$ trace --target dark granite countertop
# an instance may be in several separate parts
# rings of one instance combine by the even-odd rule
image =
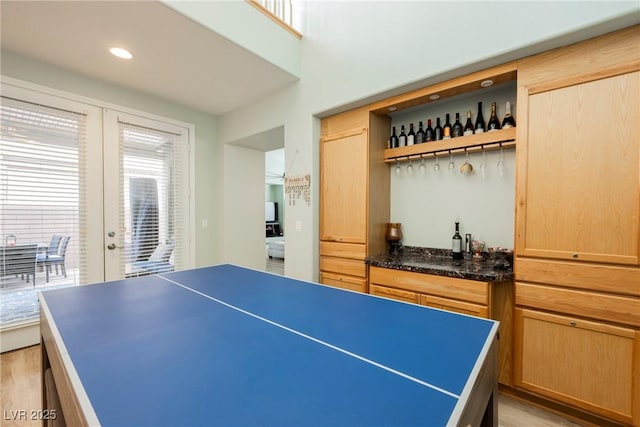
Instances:
[[[513,259],[512,255],[483,253],[483,258],[479,260],[469,259],[453,262],[451,255],[451,250],[413,247],[403,247],[401,253],[392,255],[387,253],[378,254],[368,257],[365,261],[368,265],[386,268],[458,278],[492,282],[512,281],[514,277],[512,263]]]

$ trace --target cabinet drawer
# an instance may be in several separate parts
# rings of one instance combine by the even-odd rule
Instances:
[[[427,306],[460,313],[479,317],[488,318],[488,307],[476,304],[460,301],[428,295],[420,295],[420,304]]]
[[[613,293],[640,296],[640,268],[592,264],[573,262],[551,261],[517,257],[515,263],[516,279],[520,281],[541,283]]]
[[[640,399],[634,398],[633,378],[637,375],[640,349],[640,334],[635,330],[563,316],[549,314],[531,310],[516,309],[515,381],[518,386],[621,422],[633,424],[633,414],[638,412],[634,406],[640,404]]]
[[[320,255],[325,256],[345,258],[360,260],[364,260],[366,257],[366,245],[362,244],[346,243],[320,241]]]
[[[582,291],[520,282],[516,282],[515,291],[515,305],[523,306],[587,317],[640,327],[640,298],[616,296],[592,292]]]
[[[369,289],[369,293],[377,296],[384,297],[401,301],[409,302],[414,303],[419,303],[420,294],[413,292],[390,288],[383,286],[374,285],[370,285]]]
[[[378,284],[415,292],[428,294],[470,302],[483,305],[488,305],[489,293],[489,283],[485,282],[463,279],[447,277],[421,273],[411,272],[372,266],[370,269],[370,284]]]
[[[320,283],[327,285],[359,292],[365,293],[367,292],[366,285],[366,279],[347,276],[332,273],[324,272],[320,272]]]
[[[366,278],[366,265],[363,260],[357,260],[342,258],[320,256],[320,270],[324,272],[326,271]]]

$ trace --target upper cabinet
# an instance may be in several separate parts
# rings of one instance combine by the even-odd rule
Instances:
[[[339,133],[323,138],[321,144],[321,180],[320,187],[322,204],[321,209],[320,239],[324,241],[332,241],[348,243],[366,243],[367,229],[367,193],[368,127]]]
[[[518,122],[518,172],[516,246],[518,256],[525,256],[621,264],[638,265],[640,242],[640,70],[640,51],[637,44],[628,42],[629,37],[638,38],[638,26],[602,41],[586,45],[603,53],[593,56],[581,44],[563,55],[552,52],[523,61],[519,66]]]

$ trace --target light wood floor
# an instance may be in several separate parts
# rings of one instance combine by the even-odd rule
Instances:
[[[8,427],[13,426],[19,427],[34,426],[41,426],[40,421],[22,420],[11,421],[11,414],[21,410],[29,411],[41,409],[40,346],[36,345],[29,348],[3,353],[0,357],[0,425]],[[511,399],[500,395],[499,404],[499,427],[547,427],[568,426],[575,427],[579,425],[552,414]]]
[[[284,259],[278,258],[267,258],[266,271],[272,273],[284,276]]]

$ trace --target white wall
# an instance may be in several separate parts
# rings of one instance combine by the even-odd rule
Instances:
[[[262,270],[266,269],[264,206],[265,197],[264,188],[265,165],[264,152],[234,145],[226,144],[224,148],[225,165],[224,172],[225,191],[223,200],[224,220],[222,234],[224,241],[224,262]]]
[[[285,275],[316,281],[318,269],[318,158],[319,117],[387,96],[587,38],[639,22],[637,1],[617,2],[513,2],[351,2],[301,2],[305,9],[305,24],[303,28],[300,81],[252,105],[223,116],[220,122],[220,134],[222,142],[231,141],[285,124],[285,155],[287,160],[297,152],[311,174],[312,192],[311,207],[301,204],[286,207],[287,255],[285,262]],[[401,198],[394,194],[392,216],[410,206],[400,206]],[[411,240],[421,243],[431,239],[411,230]],[[471,232],[476,233],[481,227],[466,219]],[[456,196],[452,195],[442,203],[454,203]],[[301,222],[301,231],[295,231],[295,222]]]
[[[469,155],[469,162],[474,166],[474,173],[468,176],[461,174],[459,169],[466,159],[464,155],[454,155],[455,168],[451,171],[447,167],[450,160],[448,154],[439,158],[440,172],[434,172],[433,167],[435,160],[431,158],[425,162],[426,167],[424,175],[419,169],[419,162],[413,162],[414,175],[407,174],[407,163],[401,163],[402,174],[398,177],[392,170],[391,177],[391,222],[402,222],[403,245],[450,249],[455,221],[460,221],[460,234],[472,233],[473,239],[483,241],[490,247],[497,246],[514,248],[515,175],[514,175],[515,151],[512,147],[503,151],[504,159],[503,176],[499,175],[497,168],[499,151],[485,152],[486,179],[479,175],[479,168],[482,161],[482,153],[473,153]]]

